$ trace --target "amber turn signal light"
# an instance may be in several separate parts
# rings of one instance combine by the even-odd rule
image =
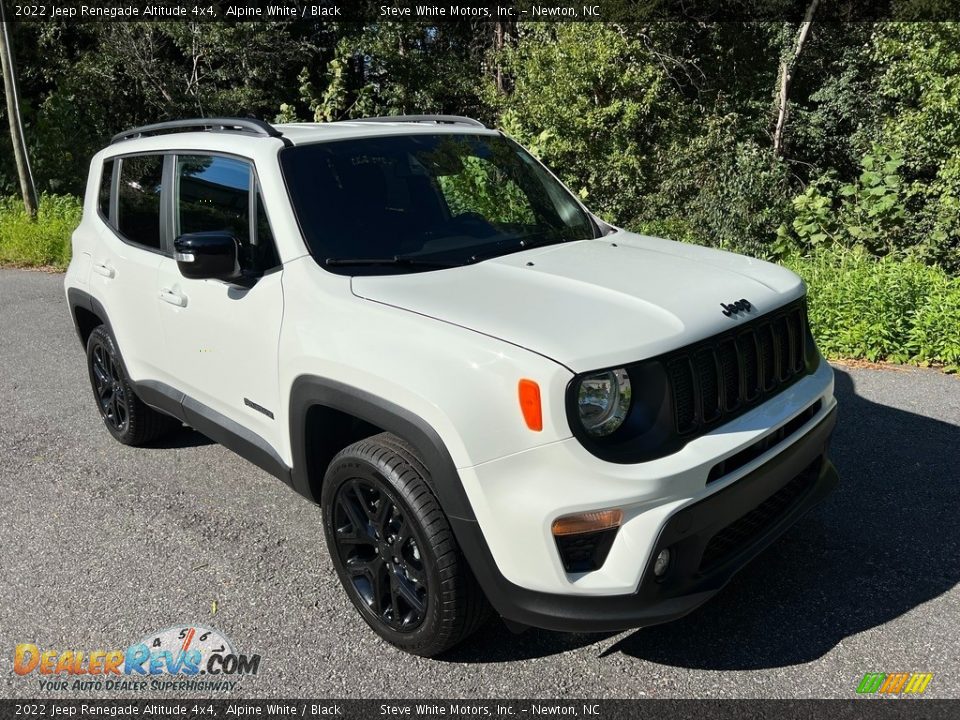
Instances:
[[[552,524],[552,533],[555,537],[559,536],[572,535],[595,532],[619,527],[623,518],[623,512],[619,509],[588,512],[565,516],[557,519]]]
[[[543,430],[543,425],[541,399],[539,385],[534,381],[529,379],[520,379],[518,386],[518,392],[521,411],[527,426],[530,430],[538,432]]]

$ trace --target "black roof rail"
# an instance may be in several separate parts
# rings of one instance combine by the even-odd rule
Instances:
[[[346,122],[378,122],[382,123],[389,122],[418,123],[459,124],[482,128],[487,128],[484,124],[477,120],[465,116],[447,115],[426,115],[403,115],[360,118],[343,121]]]
[[[139,127],[119,133],[111,138],[111,144],[134,138],[162,134],[167,132],[186,131],[238,132],[253,134],[268,137],[282,138],[282,133],[271,125],[261,120],[250,118],[195,118],[162,122]]]

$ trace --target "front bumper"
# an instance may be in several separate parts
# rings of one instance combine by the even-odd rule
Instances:
[[[520,587],[500,574],[477,522],[452,518],[455,532],[475,574],[495,609],[505,618],[518,624],[565,631],[612,631],[667,622],[687,614],[718,592],[738,570],[763,550],[834,489],[839,476],[825,455],[836,420],[835,405],[800,439],[735,482],[697,502],[678,508],[663,524],[650,553],[644,548],[648,561],[633,593],[612,595],[551,593]],[[664,579],[655,578],[652,571],[653,559],[662,548],[669,548],[673,559]]]

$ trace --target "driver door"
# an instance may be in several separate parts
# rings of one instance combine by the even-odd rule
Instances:
[[[277,351],[283,311],[282,270],[252,163],[238,157],[200,153],[176,156],[173,161],[173,236],[205,231],[228,231],[236,238],[245,282],[236,284],[212,279],[185,279],[173,258],[164,258],[159,269],[161,319],[166,343],[167,363],[185,396],[184,405],[189,415],[191,408],[235,433],[252,430],[275,449],[279,447],[284,420],[275,415],[279,407]]]

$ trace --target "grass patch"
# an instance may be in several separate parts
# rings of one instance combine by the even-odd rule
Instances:
[[[940,268],[909,260],[888,257],[877,259],[862,252],[832,249],[819,250],[808,256],[790,258],[784,263],[803,277],[809,286],[809,311],[813,331],[822,352],[827,356],[928,365],[943,365],[948,372],[960,371],[960,278],[950,276]]]
[[[70,260],[71,246],[71,235],[79,223],[82,212],[82,201],[78,197],[43,194],[39,199],[39,209],[36,221],[31,221],[23,208],[22,201],[17,197],[0,197],[0,264],[28,267],[52,267],[58,269],[65,269]]]

